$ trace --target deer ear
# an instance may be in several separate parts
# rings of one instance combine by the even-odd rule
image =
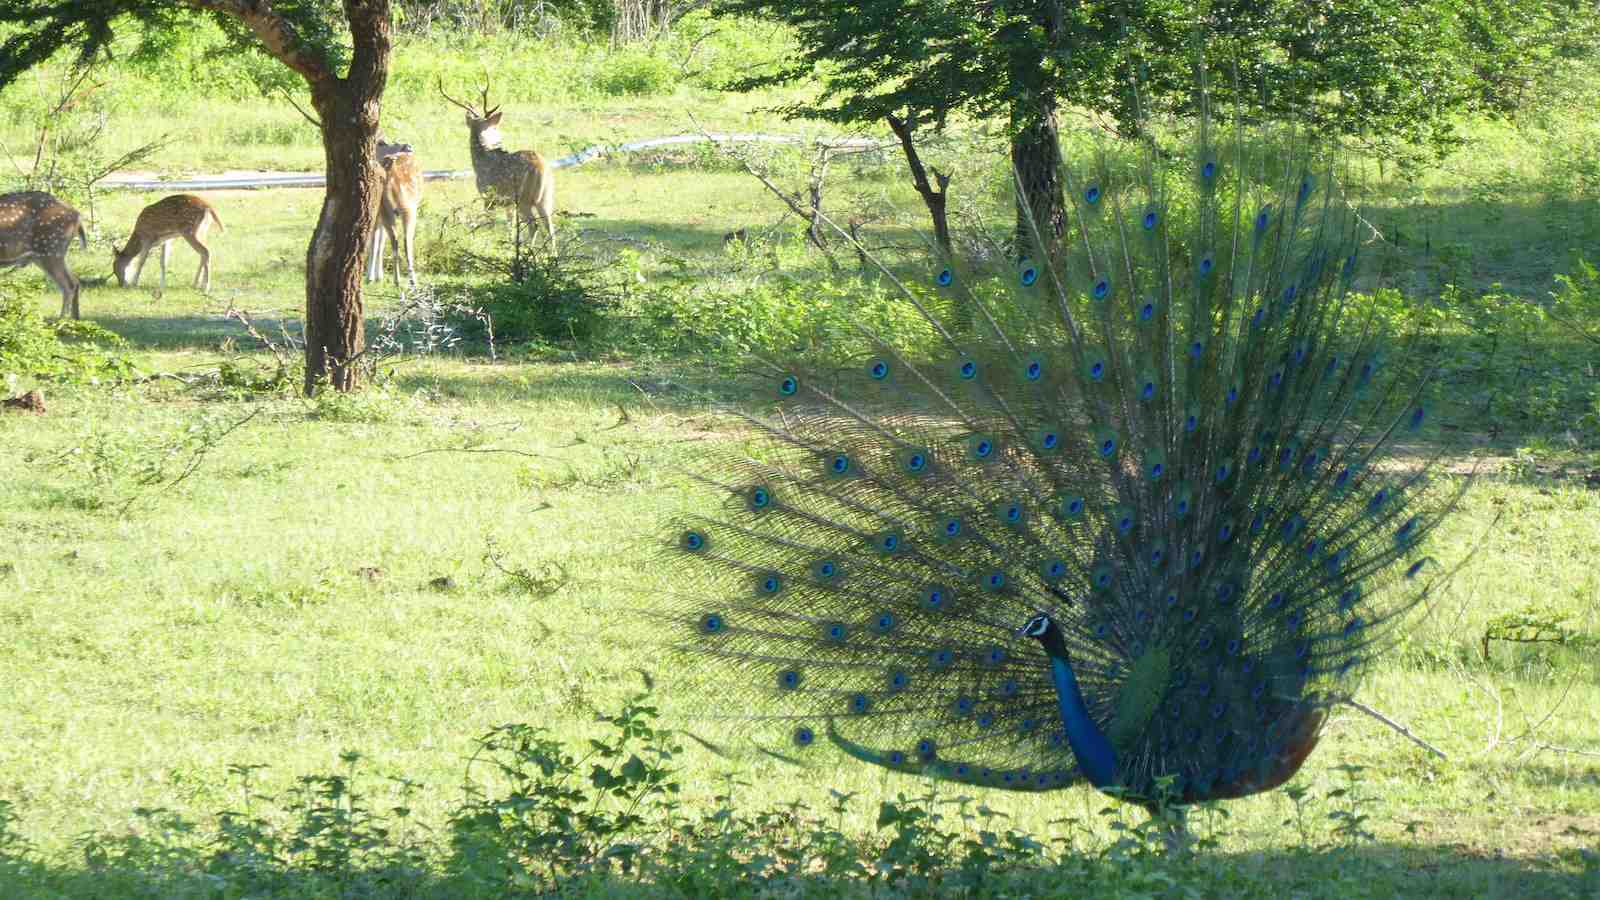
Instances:
[[[492,126],[497,126],[501,119],[501,112],[497,110],[488,115],[486,118],[487,123]]]

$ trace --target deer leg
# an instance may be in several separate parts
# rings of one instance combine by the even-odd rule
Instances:
[[[160,264],[160,280],[158,289],[155,295],[157,299],[161,298],[164,293],[166,275],[170,252],[171,238],[161,241],[159,258]]]
[[[406,262],[408,277],[411,287],[415,288],[416,282],[414,267],[414,245],[416,222],[415,210],[411,210],[403,217],[403,223],[405,242]],[[398,257],[397,259],[397,273],[398,271]]]
[[[384,224],[394,262],[394,280],[397,291],[401,290],[400,275],[401,256],[400,237],[394,215],[386,219]]]
[[[142,274],[142,270],[153,248],[152,246],[147,244],[141,252],[138,258],[137,263],[130,282],[133,287],[137,287]]]
[[[369,244],[369,254],[366,271],[366,280],[370,282],[378,280],[381,276],[381,264],[383,245],[383,236],[380,217],[379,223],[375,223]]]
[[[78,318],[77,305],[77,289],[76,280],[67,269],[63,258],[36,258],[35,261],[38,266],[56,285],[62,296],[62,307],[60,318],[66,319],[69,315],[74,319]]]
[[[185,239],[200,257],[200,267],[195,274],[194,286],[204,293],[209,292],[210,269],[210,252],[208,246],[200,240],[198,234],[193,235],[186,235]]]
[[[558,255],[553,223],[553,210],[549,208],[541,206],[539,209],[540,215],[545,225],[550,244],[550,251],[553,259]]]

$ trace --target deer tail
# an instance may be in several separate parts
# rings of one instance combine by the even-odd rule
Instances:
[[[225,232],[225,228],[222,223],[218,214],[214,207],[208,207],[207,212],[217,227],[219,232]]]
[[[86,231],[80,220],[77,226],[77,232],[82,249],[87,249],[87,238]]]

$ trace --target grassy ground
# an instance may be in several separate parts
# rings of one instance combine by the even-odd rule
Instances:
[[[166,809],[198,822],[253,804],[265,818],[292,825],[294,811],[249,798],[286,795],[303,775],[343,771],[342,751],[361,752],[360,776],[378,806],[405,804],[416,827],[437,830],[456,801],[471,740],[501,722],[543,723],[569,742],[605,733],[593,712],[616,710],[656,663],[634,609],[663,587],[648,565],[663,518],[695,502],[682,467],[738,437],[705,407],[708,395],[740,403],[747,393],[693,358],[657,363],[629,354],[565,361],[529,363],[447,355],[404,365],[385,386],[350,398],[217,400],[167,379],[114,387],[47,385],[47,417],[0,416],[0,716],[0,796],[19,819],[0,833],[22,836],[39,851],[28,865],[0,866],[0,891],[96,895],[95,870],[84,865],[84,834],[156,833],[135,808]],[[1595,896],[1600,822],[1600,671],[1594,650],[1496,642],[1483,657],[1483,635],[1504,614],[1537,607],[1578,635],[1600,635],[1600,494],[1579,478],[1550,478],[1552,457],[1583,473],[1593,436],[1562,455],[1494,465],[1437,544],[1441,559],[1477,553],[1392,662],[1379,668],[1361,697],[1449,754],[1442,762],[1352,709],[1338,712],[1318,753],[1288,790],[1229,804],[1212,860],[1241,881],[1200,880],[1212,890],[1334,896],[1413,894]],[[1465,153],[1416,184],[1386,183],[1380,207],[1407,231],[1429,235],[1422,295],[1448,282],[1542,298],[1577,246],[1594,246],[1595,197],[1557,192],[1562,162],[1534,136],[1483,126]],[[178,248],[166,297],[129,289],[91,280],[82,298],[83,314],[128,338],[145,372],[200,372],[253,341],[220,313],[230,305],[292,319],[301,303],[300,260],[320,196],[312,191],[214,193],[227,232],[216,236],[212,296],[188,290],[194,257]],[[690,154],[578,168],[560,176],[563,225],[583,247],[638,250],[649,290],[727,264],[721,234],[777,220],[777,207],[749,177]],[[788,763],[732,741],[721,756],[692,741],[679,763],[686,809],[767,808],[794,800],[821,814],[836,791],[854,795],[837,819],[840,831],[861,836],[878,828],[879,803],[927,786],[823,754]],[[508,133],[551,154],[587,144],[682,130],[684,108],[714,128],[766,124],[748,110],[772,99],[741,100],[693,87],[606,101],[574,88],[553,108],[508,96]],[[314,167],[318,152],[293,111],[215,96],[166,111],[158,127],[189,136],[150,164],[161,171]],[[1098,795],[1080,789],[1037,797],[982,796],[1006,825],[1094,856],[1121,836]],[[433,98],[401,114],[391,133],[424,147],[428,167],[466,167],[465,134],[454,109]],[[423,210],[422,270],[481,220],[468,183],[430,183]],[[93,250],[70,257],[80,275],[108,277],[111,247],[151,195],[100,194]],[[844,195],[894,211],[885,221],[916,221],[909,193],[880,168],[840,174]],[[467,73],[488,50],[401,44],[395,69]],[[1562,445],[1562,425],[1510,415],[1495,448],[1503,462],[1519,444]],[[738,261],[737,284],[819,267],[784,248]],[[57,304],[35,271],[4,276],[44,310]],[[134,146],[156,130],[157,115],[119,119],[118,140]],[[669,723],[696,706],[692,683],[658,697]],[[399,98],[427,98],[426,79],[402,75]],[[1061,887],[1048,873],[1016,889],[1043,895]],[[191,477],[170,484],[199,446],[209,450]],[[975,184],[986,163],[950,152]],[[374,310],[393,307],[392,287],[369,296]],[[693,734],[722,743],[717,727],[690,725]]]

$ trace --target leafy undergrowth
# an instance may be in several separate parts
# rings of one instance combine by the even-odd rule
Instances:
[[[601,719],[606,730],[580,748],[564,743],[540,726],[503,724],[477,739],[457,804],[440,832],[414,823],[407,798],[430,786],[398,778],[384,797],[371,789],[358,752],[342,753],[342,771],[304,777],[284,795],[262,795],[251,781],[255,766],[232,767],[241,802],[204,825],[163,809],[139,809],[132,830],[80,834],[81,868],[46,863],[12,827],[16,810],[0,800],[0,888],[6,896],[317,897],[505,897],[538,896],[763,897],[1080,896],[1106,897],[1485,896],[1587,897],[1600,890],[1600,852],[1556,845],[1530,856],[1464,857],[1447,848],[1378,843],[1371,833],[1360,766],[1340,766],[1346,783],[1320,794],[1292,784],[1286,791],[1295,812],[1282,826],[1289,843],[1247,855],[1214,852],[1229,828],[1226,810],[1211,806],[1185,810],[1194,828],[1176,842],[1165,827],[1179,811],[1147,819],[1110,800],[1096,812],[1114,838],[1077,837],[1070,818],[1063,837],[1047,843],[1008,826],[1003,815],[966,796],[944,797],[936,790],[879,802],[873,830],[853,835],[841,827],[847,813],[862,802],[855,794],[832,792],[832,809],[825,814],[794,804],[750,810],[734,803],[735,781],[708,808],[692,809],[680,800],[679,736],[658,727],[648,689]]]

